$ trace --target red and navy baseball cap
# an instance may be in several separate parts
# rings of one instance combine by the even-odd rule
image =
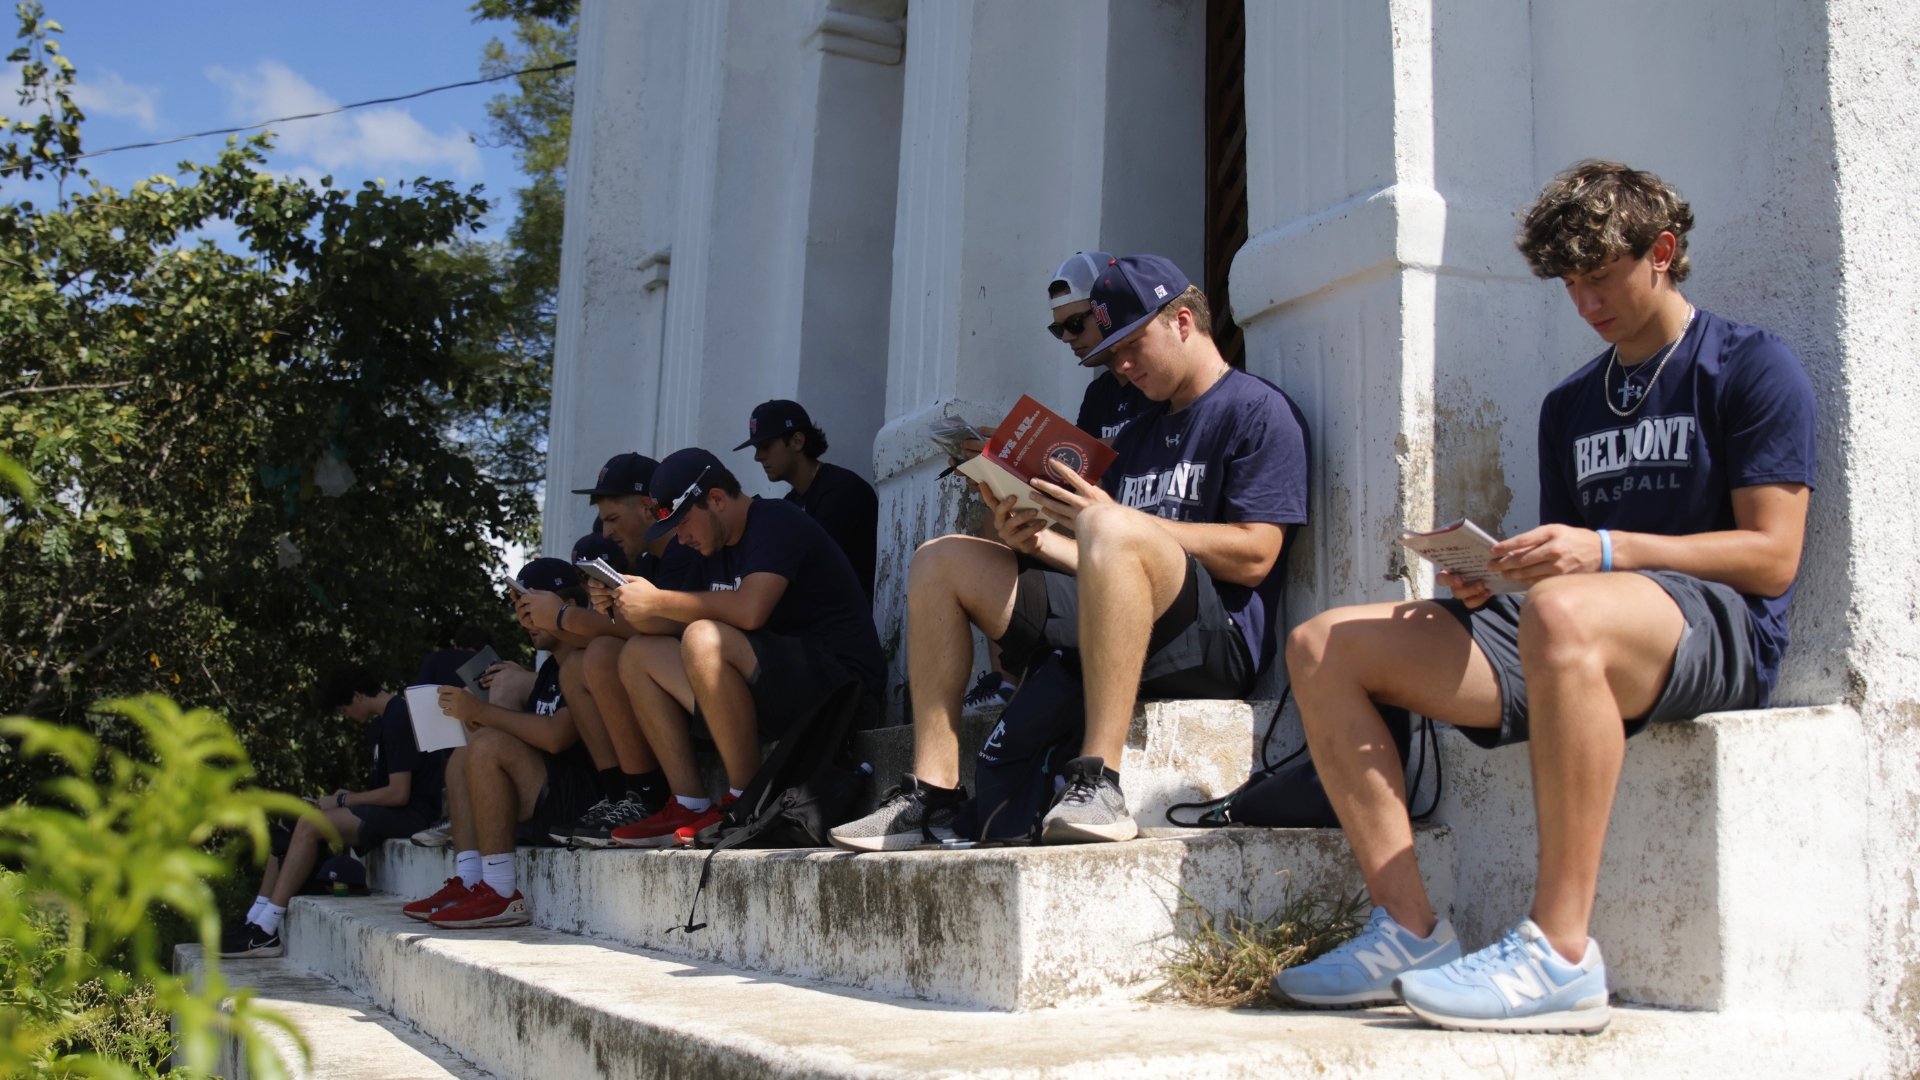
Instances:
[[[798,402],[782,399],[772,399],[756,407],[751,414],[749,424],[749,438],[732,449],[737,451],[752,445],[756,447],[767,442],[813,428],[813,424],[806,410]]]
[[[579,572],[574,565],[562,559],[550,557],[541,557],[533,560],[524,566],[516,577],[522,587],[531,590],[551,592],[574,598],[583,598],[585,594]]]
[[[1163,257],[1152,255],[1133,255],[1110,260],[1093,284],[1089,294],[1093,312],[1105,336],[1080,362],[1083,367],[1103,365],[1108,360],[1102,354],[1137,330],[1189,287],[1191,283],[1175,264]]]
[[[699,448],[685,448],[668,455],[654,472],[649,494],[657,504],[660,520],[648,529],[644,537],[649,542],[671,533],[694,505],[715,486],[714,479],[728,472],[720,460],[709,451]]]
[[[653,474],[659,463],[635,451],[614,456],[601,469],[594,485],[587,489],[573,489],[573,493],[594,496],[646,494]]]

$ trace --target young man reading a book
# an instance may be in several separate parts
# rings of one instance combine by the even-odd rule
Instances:
[[[346,845],[364,853],[387,839],[404,838],[427,827],[438,815],[441,794],[437,772],[420,770],[424,757],[418,750],[405,697],[384,689],[370,671],[358,664],[339,664],[329,671],[317,689],[318,704],[366,727],[373,761],[367,789],[358,792],[341,789],[314,801]],[[319,828],[303,817],[290,828],[275,826],[273,856],[268,861],[257,896],[242,925],[225,932],[220,952],[223,958],[278,957],[285,953],[279,930],[289,900],[307,886],[320,859],[320,847],[328,841]]]
[[[832,537],[849,559],[871,603],[877,558],[878,499],[872,485],[851,470],[819,460],[829,447],[825,435],[798,402],[776,398],[756,406],[749,418],[749,438],[733,449],[754,448],[754,460],[761,465],[768,480],[790,485],[785,500],[803,508]]]
[[[614,612],[640,631],[622,650],[621,668],[632,704],[672,786],[673,800],[649,819],[612,831],[614,840],[627,847],[686,845],[699,830],[719,820],[722,807],[738,795],[759,768],[761,742],[777,739],[847,681],[860,681],[877,702],[883,693],[885,665],[867,598],[843,551],[816,521],[791,502],[744,497],[737,479],[705,449],[689,448],[667,456],[654,476],[653,496],[666,513],[648,535],[673,535],[701,556],[683,591],[663,589],[637,578],[609,595]],[[730,793],[713,806],[694,760],[690,715],[701,716],[725,765]]]
[[[1045,514],[1018,510],[1011,496],[993,508],[1002,543],[962,536],[936,538],[916,551],[909,578],[909,653],[915,733],[915,770],[876,813],[832,831],[834,844],[854,850],[894,850],[945,835],[960,804],[958,730],[974,626],[1000,645],[1009,666],[1024,668],[1056,648],[1079,652],[1085,691],[1086,732],[1081,756],[1065,764],[1066,787],[1044,820],[1041,840],[1054,843],[1128,840],[1137,834],[1117,771],[1137,696],[1239,698],[1273,655],[1284,543],[1291,526],[1306,522],[1308,465],[1305,425],[1293,403],[1267,382],[1228,367],[1213,344],[1205,298],[1171,262],[1155,255],[1110,260],[1091,289],[1090,305],[1106,336],[1091,357],[1112,349],[1116,366],[1154,403],[1115,439],[1116,458],[1096,487],[1070,472],[1033,484]]]
[[[596,757],[581,738],[560,683],[562,665],[573,648],[520,616],[535,649],[552,653],[537,672],[530,694],[518,701],[507,701],[496,691],[485,704],[465,687],[441,687],[440,709],[467,725],[468,744],[455,750],[447,768],[447,791],[457,871],[436,894],[402,907],[406,915],[448,928],[483,928],[525,925],[530,918],[524,898],[516,888],[515,843],[549,844],[548,832],[575,821],[602,793],[601,775],[618,770],[611,752]],[[542,557],[524,567],[517,579],[524,586],[576,601],[586,598],[576,568],[562,560]]]
[[[1599,945],[1587,936],[1601,855],[1626,740],[1651,722],[1767,705],[1787,636],[1786,622],[1814,474],[1815,405],[1809,380],[1788,346],[1768,333],[1695,309],[1683,295],[1691,209],[1658,177],[1609,162],[1586,162],[1554,179],[1524,214],[1519,246],[1537,276],[1559,279],[1578,313],[1609,347],[1546,395],[1538,423],[1541,525],[1496,545],[1489,570],[1530,586],[1523,599],[1443,573],[1453,599],[1334,609],[1297,628],[1286,651],[1313,758],[1376,904],[1368,929],[1346,946],[1276,977],[1275,990],[1304,1005],[1355,1006],[1404,1000],[1418,1015],[1445,1028],[1592,1033],[1607,1025],[1609,988]],[[1529,739],[1540,854],[1532,911],[1498,942],[1462,960],[1450,926],[1434,914],[1416,865],[1403,770],[1375,703],[1398,706],[1450,723],[1485,748]]]
[[[599,758],[610,751],[618,760],[625,784],[611,790],[576,820],[555,825],[551,837],[575,847],[611,848],[611,829],[638,821],[657,811],[668,797],[665,779],[632,711],[617,665],[621,649],[635,629],[579,600],[569,602],[548,592],[519,597],[516,605],[534,626],[573,646],[561,666],[560,681],[582,738]],[[680,579],[692,564],[693,554],[667,538],[647,539],[646,532],[656,522],[655,503],[646,490],[659,463],[636,452],[609,458],[591,487],[573,491],[588,496],[602,524],[602,536],[618,544],[625,555],[630,576],[663,583]]]

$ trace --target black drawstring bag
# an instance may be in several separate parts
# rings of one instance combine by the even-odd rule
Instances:
[[[1261,748],[1262,769],[1229,795],[1209,802],[1178,804],[1166,809],[1167,822],[1179,827],[1204,828],[1238,825],[1290,828],[1338,828],[1339,822],[1305,744],[1274,765],[1266,765],[1267,750],[1290,693],[1286,688]],[[1443,781],[1432,719],[1422,717],[1424,747],[1409,786],[1409,796],[1418,791],[1429,751],[1433,756],[1437,782],[1432,800],[1425,811],[1411,816],[1417,821],[1430,817],[1438,805]],[[1412,718],[1407,710],[1389,706],[1378,706],[1394,741],[1404,772],[1411,753]],[[1175,811],[1200,810],[1194,820],[1183,821],[1175,818]]]

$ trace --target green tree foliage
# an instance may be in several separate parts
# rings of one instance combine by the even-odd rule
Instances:
[[[95,700],[156,689],[226,710],[266,783],[293,791],[358,783],[359,734],[312,706],[309,687],[337,659],[361,658],[396,687],[463,622],[492,626],[504,647],[516,637],[498,594],[494,538],[531,536],[535,513],[529,487],[501,474],[502,456],[484,440],[507,417],[540,411],[546,386],[491,347],[514,317],[496,266],[464,244],[489,208],[477,194],[425,179],[348,191],[268,174],[268,137],[230,143],[217,159],[114,191],[74,165],[83,117],[67,95],[73,74],[37,4],[21,4],[21,103],[41,108],[39,120],[9,122],[14,141],[0,148],[0,186],[39,174],[63,180],[58,205],[0,202],[0,454],[16,459],[39,486],[40,500],[0,497],[0,709],[126,735],[125,723],[88,711]],[[39,766],[0,747],[0,799],[30,791]]]
[[[0,721],[0,733],[17,742],[17,754],[53,765],[45,806],[22,801],[0,809],[0,860],[15,870],[0,872],[0,1076],[155,1076],[154,1050],[174,1052],[176,1075],[208,1075],[223,1042],[235,1038],[257,1077],[286,1075],[260,1030],[263,1023],[292,1028],[254,1003],[250,990],[228,987],[212,954],[221,926],[209,882],[232,871],[227,862],[207,850],[218,832],[249,833],[264,851],[268,813],[319,815],[297,799],[247,786],[253,771],[239,742],[223,718],[207,710],[184,711],[160,695],[103,704],[139,736],[140,756],[115,751],[74,727],[17,717]],[[192,921],[207,953],[200,986],[173,974],[154,927],[154,915],[163,909]],[[179,1019],[177,1040],[152,1029],[156,1015]],[[133,1011],[149,1031],[111,1016]]]

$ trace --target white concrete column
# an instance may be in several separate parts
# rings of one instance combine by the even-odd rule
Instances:
[[[584,0],[582,12],[555,342],[542,551],[562,556],[591,523],[591,509],[570,490],[592,481],[600,465],[613,454],[650,447],[657,401],[664,295],[658,286],[665,263],[648,257],[667,248],[672,234],[676,188],[672,181],[678,152],[684,6],[671,0]]]

